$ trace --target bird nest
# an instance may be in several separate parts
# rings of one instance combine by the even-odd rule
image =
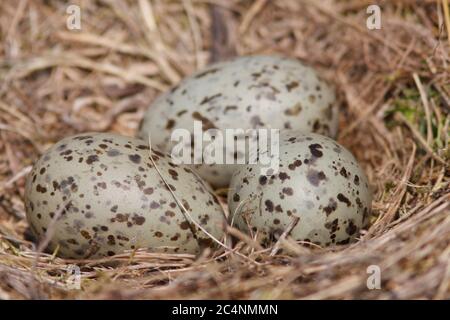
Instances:
[[[288,0],[279,1],[209,0],[71,1],[81,9],[81,25],[71,20],[78,7],[69,7],[62,1],[0,1],[0,299],[65,298],[103,299],[107,298],[186,299],[450,299],[450,182],[448,137],[450,117],[450,22],[448,0],[400,1],[377,1],[381,12],[381,29],[367,28],[367,7],[375,1],[357,0],[338,1]],[[262,249],[250,239],[240,235],[232,248],[207,251],[200,255],[152,253],[142,249],[98,260],[66,260],[44,250],[46,245],[30,239],[23,201],[25,178],[35,160],[59,139],[79,132],[98,131],[134,135],[145,110],[153,99],[185,76],[213,61],[249,54],[277,54],[300,59],[315,67],[321,75],[336,86],[341,107],[339,142],[352,151],[366,172],[374,192],[373,213],[370,225],[353,244],[323,248],[310,244],[283,240],[277,241],[278,254],[271,248]],[[226,202],[224,189],[216,193]],[[75,287],[71,286],[74,274],[79,281]]]

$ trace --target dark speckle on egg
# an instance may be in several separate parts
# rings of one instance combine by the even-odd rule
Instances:
[[[141,156],[137,154],[133,154],[128,156],[130,160],[134,163],[139,164],[141,161]]]
[[[188,168],[176,165],[163,153],[149,148],[145,141],[108,133],[90,133],[66,138],[54,145],[36,163],[27,179],[25,197],[27,217],[32,229],[38,238],[43,237],[50,224],[55,220],[55,231],[49,249],[53,250],[59,245],[58,254],[63,257],[80,259],[105,257],[141,247],[158,252],[171,252],[198,253],[209,238],[203,231],[192,228],[185,228],[187,221],[179,206],[175,203],[170,189],[183,199],[183,206],[190,211],[190,216],[198,221],[215,237],[220,239],[223,233],[224,214],[218,201],[214,195],[204,189],[205,183]],[[154,159],[158,167],[170,180],[170,184],[166,187],[149,157]],[[76,155],[77,161],[68,161],[72,155]]]
[[[167,152],[172,151],[171,135],[175,127],[186,129],[192,134],[194,130],[194,121],[200,121],[203,130],[214,129],[245,129],[267,127],[278,129],[288,129],[319,133],[332,137],[336,137],[338,126],[338,112],[334,90],[320,78],[314,69],[297,60],[274,56],[257,56],[239,57],[229,61],[211,65],[189,76],[171,90],[157,98],[148,109],[141,124],[138,136],[145,139],[150,135],[153,143]],[[216,187],[226,187],[236,166],[203,164],[196,167],[199,175]],[[324,150],[312,145],[312,157],[319,157]],[[295,168],[295,164],[291,164],[290,169]]]
[[[280,226],[287,226],[291,224],[294,217],[298,217],[299,221],[289,234],[293,239],[311,242],[321,245],[329,245],[346,244],[356,239],[359,231],[367,225],[371,204],[371,193],[366,176],[351,153],[331,139],[320,135],[303,133],[296,131],[284,131],[280,137],[278,174],[269,178],[259,175],[261,168],[259,164],[242,166],[233,174],[228,201],[230,212],[234,214],[232,218],[238,228],[245,232],[251,230],[260,234],[262,245],[268,245],[278,237]],[[236,196],[247,201],[240,203],[234,202]]]

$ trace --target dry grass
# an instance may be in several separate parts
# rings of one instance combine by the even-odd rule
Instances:
[[[95,298],[183,298],[290,299],[294,298],[433,299],[450,299],[450,182],[448,137],[450,121],[450,20],[447,0],[377,0],[382,8],[382,29],[370,31],[365,27],[366,7],[375,1],[357,0],[340,1],[286,0],[277,1],[211,0],[71,1],[82,5],[82,31],[67,30],[64,1],[5,0],[0,4],[0,298]],[[263,249],[242,235],[232,251],[223,249],[197,258],[189,255],[162,255],[140,251],[97,261],[68,261],[41,252],[28,240],[23,201],[24,180],[32,164],[45,149],[64,136],[87,130],[112,131],[133,136],[146,107],[155,96],[209,61],[236,54],[277,53],[302,59],[315,66],[323,76],[336,85],[342,104],[340,142],[352,150],[366,170],[375,192],[373,223],[356,244],[334,248],[318,248],[282,240],[273,248]],[[69,264],[81,266],[82,290],[66,290],[63,285]],[[367,267],[373,263],[381,268],[382,290],[367,290]],[[294,255],[270,254],[281,249],[293,251]]]

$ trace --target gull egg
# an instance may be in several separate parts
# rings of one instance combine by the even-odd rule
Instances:
[[[49,248],[54,251],[57,247],[60,256],[75,258],[95,258],[113,255],[131,249],[146,248],[159,252],[198,253],[202,247],[210,247],[215,244],[209,235],[221,240],[224,214],[218,201],[203,180],[186,167],[173,164],[169,157],[155,150],[151,150],[145,141],[113,134],[101,133],[85,133],[63,139],[52,147],[36,162],[26,182],[25,202],[28,220],[34,234],[39,238],[50,237]],[[187,214],[181,211],[180,204],[187,210]]]
[[[295,240],[309,241],[322,246],[348,243],[356,238],[359,230],[368,224],[372,197],[366,176],[354,157],[349,151],[330,138],[312,133],[307,134],[296,131],[286,131],[280,135],[279,155],[279,163],[277,168],[266,174],[260,164],[245,165],[236,170],[232,178],[228,196],[228,202],[233,221],[239,229],[248,232],[258,232],[263,243],[268,244],[279,237],[292,223],[296,216],[299,220],[290,232],[290,236]]]
[[[332,137],[336,137],[338,126],[338,111],[334,91],[327,83],[320,79],[313,69],[296,60],[274,56],[249,56],[237,58],[231,61],[214,64],[188,77],[170,91],[156,99],[148,109],[144,117],[138,136],[145,139],[150,135],[153,142],[159,149],[169,152],[172,148],[171,134],[177,129],[186,129],[192,134],[194,130],[194,121],[201,122],[203,130],[214,129],[245,129],[262,128],[289,129],[320,133]],[[199,174],[215,187],[226,187],[236,166],[216,164],[202,164],[196,166]]]

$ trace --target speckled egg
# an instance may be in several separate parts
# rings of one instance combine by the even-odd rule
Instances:
[[[274,170],[265,175],[259,164],[242,166],[233,175],[228,196],[228,201],[234,224],[243,231],[254,233],[258,231],[264,244],[268,244],[282,234],[296,217],[300,218],[289,234],[293,239],[312,242],[321,246],[336,244],[346,244],[355,239],[360,229],[366,226],[370,214],[372,197],[366,176],[351,153],[332,139],[318,134],[304,134],[297,131],[288,131],[280,134],[278,170]]]
[[[146,139],[150,133],[152,142],[162,150],[168,151],[172,148],[171,135],[174,129],[183,128],[193,131],[195,120],[202,122],[203,130],[212,129],[243,128],[241,129],[259,128],[292,129],[318,133],[333,137],[337,135],[338,123],[338,110],[333,89],[317,76],[315,71],[297,60],[272,56],[246,56],[231,61],[211,65],[187,78],[169,92],[156,99],[146,113],[138,136]],[[216,187],[227,186],[236,166],[202,164],[197,168],[200,175]]]
[[[26,182],[25,202],[28,220],[32,231],[37,237],[42,238],[48,233],[52,235],[49,248],[54,251],[59,245],[58,254],[64,257],[77,258],[95,258],[114,255],[128,249],[146,248],[158,252],[197,253],[205,246],[214,246],[213,240],[190,220],[189,216],[213,236],[220,240],[224,221],[224,214],[218,201],[201,178],[194,174],[189,168],[173,164],[168,156],[155,150],[150,151],[147,143],[141,140],[113,134],[97,133],[86,133],[63,139],[47,151],[36,163]],[[189,213],[186,219],[170,189]],[[150,155],[167,183],[164,183],[151,161]]]

